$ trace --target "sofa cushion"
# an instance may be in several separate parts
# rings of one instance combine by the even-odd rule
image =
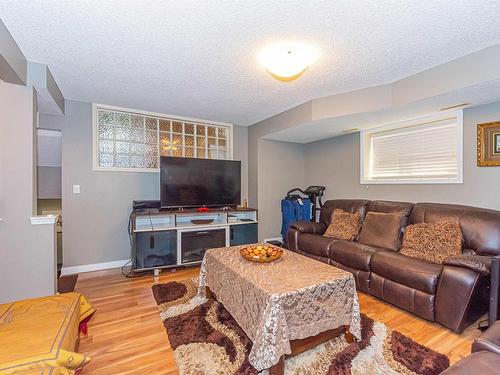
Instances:
[[[359,212],[350,213],[340,209],[334,209],[331,217],[331,221],[323,236],[328,237],[345,240],[354,240],[358,234],[361,227],[362,218]]]
[[[368,212],[364,221],[359,238],[359,242],[367,245],[371,245],[376,247],[394,250],[398,250],[401,245],[401,229],[407,219],[405,215],[401,213],[390,213]]]
[[[409,257],[396,252],[388,251],[375,252],[371,259],[371,271],[383,277],[403,285],[431,294],[435,294],[440,275],[443,269],[442,264],[432,263],[427,261]]]
[[[332,214],[334,209],[341,209],[347,212],[353,213],[358,212],[364,220],[366,212],[366,208],[370,201],[369,200],[353,199],[336,199],[334,200],[329,200],[325,202],[321,209],[319,221],[327,226],[330,224]]]
[[[298,237],[298,248],[302,251],[315,255],[327,258],[329,253],[330,247],[335,240],[335,239],[330,238],[319,235],[306,233],[301,233]]]
[[[404,234],[403,243],[401,253],[408,256],[426,260],[437,263],[441,263],[445,258],[462,254],[462,234],[458,223],[447,221],[429,224],[427,223],[421,223],[408,226]]]
[[[437,299],[436,295],[425,292],[396,282],[379,275],[372,272],[370,273],[369,290],[370,294],[397,306],[418,316],[431,321],[435,321],[435,302]]]
[[[370,271],[370,262],[371,258],[376,252],[381,251],[381,249],[355,242],[343,240],[338,240],[331,244],[329,256],[332,260],[354,269]]]
[[[353,274],[356,283],[356,287],[360,290],[369,293],[369,285],[371,272],[367,271],[355,269],[338,262],[332,259],[329,259],[329,264],[333,266],[347,271]]]
[[[404,215],[406,219],[403,226],[406,226],[408,223],[409,217],[413,207],[414,203],[405,202],[389,201],[385,201],[375,200],[377,201],[372,201],[368,204],[367,208],[367,212],[393,213],[398,213]]]

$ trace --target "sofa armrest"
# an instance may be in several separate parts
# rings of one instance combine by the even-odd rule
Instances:
[[[474,353],[462,359],[441,373],[441,375],[474,375],[478,374],[485,375],[498,375],[498,369],[500,366],[500,356],[490,352],[482,351],[480,352]]]
[[[291,224],[291,228],[295,229],[301,233],[319,234],[323,234],[326,230],[325,224],[321,223],[314,222],[308,221],[299,221]]]
[[[497,321],[492,325],[484,332],[477,338],[474,341],[472,345],[472,352],[475,352],[483,350],[489,351],[500,355],[500,321]]]
[[[435,302],[435,321],[456,332],[461,334],[465,327],[478,319],[487,309],[489,298],[489,291],[485,283],[490,281],[488,276],[483,276],[478,272],[465,267],[448,265],[445,265],[440,277]]]
[[[443,265],[447,265],[467,268],[480,274],[487,277],[490,273],[491,260],[492,256],[470,255],[460,255],[446,258],[443,262]]]

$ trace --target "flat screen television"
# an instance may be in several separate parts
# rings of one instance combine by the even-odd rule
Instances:
[[[241,161],[184,158],[180,157],[161,157],[160,164],[160,196],[162,208],[191,207],[199,207],[203,206],[212,207],[237,206],[241,203]]]

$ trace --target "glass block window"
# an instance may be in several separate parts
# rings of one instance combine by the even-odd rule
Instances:
[[[170,156],[194,158],[223,159],[230,159],[231,134],[230,125],[224,125],[173,119],[166,117],[125,111],[96,106],[95,110],[94,138],[95,136],[94,165],[97,169],[125,169],[129,170],[138,169],[159,169],[159,156]]]

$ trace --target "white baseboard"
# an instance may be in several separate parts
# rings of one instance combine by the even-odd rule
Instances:
[[[275,237],[273,238],[268,238],[263,240],[264,243],[266,243],[270,241],[281,241],[283,240],[282,237]]]
[[[68,275],[94,271],[101,270],[116,268],[119,268],[130,262],[130,258],[125,260],[121,260],[101,263],[82,265],[80,266],[62,267],[61,271],[61,275]]]

